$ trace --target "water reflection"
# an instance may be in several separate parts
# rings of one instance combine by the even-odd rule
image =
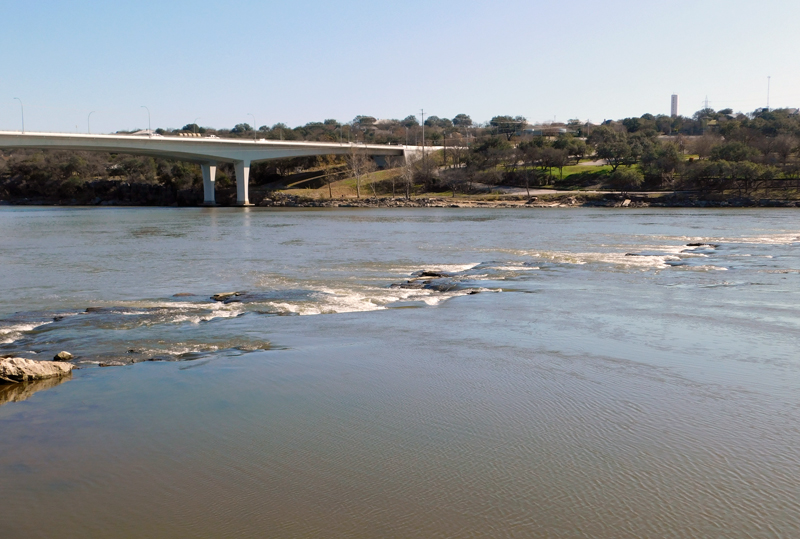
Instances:
[[[55,387],[71,379],[71,374],[62,377],[52,378],[30,382],[26,382],[11,384],[0,384],[0,406],[13,402],[20,402],[29,399],[37,392]]]

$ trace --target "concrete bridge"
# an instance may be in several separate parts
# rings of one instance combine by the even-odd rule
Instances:
[[[422,147],[412,146],[294,141],[256,140],[162,136],[158,135],[107,135],[0,131],[0,149],[25,148],[112,152],[169,158],[201,164],[204,189],[204,204],[215,205],[215,179],[217,164],[221,162],[234,163],[237,189],[237,205],[249,206],[248,183],[251,163],[273,159],[325,155],[345,155],[354,152],[370,156],[379,161],[390,156],[405,157],[422,152]]]

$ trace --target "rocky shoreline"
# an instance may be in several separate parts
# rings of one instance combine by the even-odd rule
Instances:
[[[624,208],[671,207],[800,207],[800,201],[791,200],[757,199],[742,197],[723,199],[712,199],[670,194],[666,195],[608,194],[563,194],[532,197],[515,196],[494,199],[435,197],[422,197],[409,199],[384,197],[356,199],[312,200],[290,195],[263,199],[257,206],[262,207],[392,208],[417,208],[421,207],[444,208],[532,208],[601,207]]]
[[[415,197],[408,199],[401,197],[375,197],[365,198],[313,199],[296,195],[272,192],[264,194],[255,193],[251,199],[256,207],[297,208],[517,208],[550,208],[591,207],[626,208],[666,207],[718,208],[779,207],[800,207],[800,200],[762,199],[739,197],[704,196],[696,194],[670,193],[666,194],[575,193],[534,196],[512,195],[485,197]],[[187,196],[176,202],[167,203],[163,200],[154,200],[143,202],[116,199],[102,200],[98,197],[83,203],[73,200],[31,199],[27,198],[7,200],[0,200],[0,206],[120,206],[124,207],[151,206],[183,207],[200,206],[195,197]],[[218,206],[233,206],[233,200],[226,200]]]

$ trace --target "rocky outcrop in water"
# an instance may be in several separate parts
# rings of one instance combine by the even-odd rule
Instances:
[[[0,359],[0,383],[15,383],[62,377],[70,374],[74,366],[69,363],[58,361],[45,362],[15,357]]]
[[[461,289],[462,286],[455,274],[443,271],[427,270],[421,270],[414,273],[410,279],[403,283],[395,283],[390,285],[390,288],[411,289],[424,289],[433,290],[439,292],[446,292]]]
[[[72,359],[73,355],[70,353],[66,351],[62,351],[55,355],[54,360],[55,361],[68,361]]]
[[[239,296],[245,293],[243,292],[227,292],[223,293],[218,293],[214,294],[211,298],[216,301],[223,302],[231,298]]]

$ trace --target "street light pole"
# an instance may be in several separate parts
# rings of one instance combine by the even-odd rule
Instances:
[[[148,116],[148,128],[149,136],[152,137],[153,133],[152,134],[151,124],[151,120],[149,108],[145,106],[141,106],[141,108],[145,108],[147,110]]]
[[[90,134],[91,134],[90,125],[90,120],[91,114],[92,114],[96,111],[91,111],[87,116],[87,133]]]
[[[24,109],[22,101],[18,97],[14,97],[14,99],[19,101],[21,108],[22,129],[22,131],[23,135],[25,131],[24,124]]]
[[[253,118],[253,123],[254,123],[253,127],[254,135],[254,143],[256,140],[256,135],[257,131],[256,122],[257,124],[255,117],[252,113],[246,113]]]
[[[193,123],[195,127],[194,126],[194,131],[196,134],[199,130],[199,126],[197,123],[197,122],[200,118],[201,117],[196,117],[198,118],[195,118]]]
[[[423,163],[423,168],[425,164],[425,131],[424,126],[425,128],[424,117],[424,109],[421,109],[422,131],[422,143]]]

